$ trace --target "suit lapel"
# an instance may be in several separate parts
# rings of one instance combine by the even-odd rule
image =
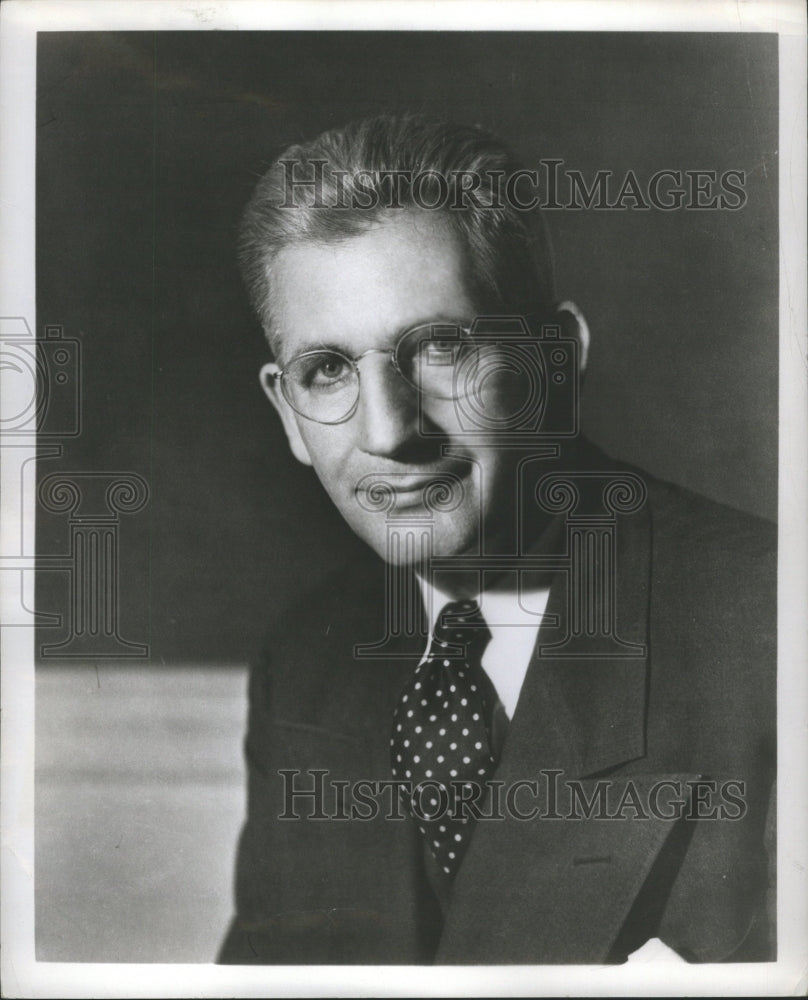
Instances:
[[[580,818],[571,819],[569,790],[559,792],[556,802],[548,801],[553,776],[538,776],[538,796],[527,795],[516,802],[525,813],[534,806],[539,818],[519,820],[479,821],[467,856],[455,882],[452,899],[436,959],[437,963],[599,964],[608,961],[620,937],[620,933],[658,858],[681,825],[646,812],[652,788],[664,778],[681,787],[695,775],[648,774],[610,780],[604,801],[597,797],[599,782],[582,779],[578,786],[584,799],[596,803],[593,815],[585,819],[580,803],[575,811]],[[633,807],[624,806],[626,793],[645,810],[647,818],[634,819]],[[664,900],[657,895],[651,902],[655,907]],[[651,919],[647,925],[651,937],[655,928]]]
[[[567,633],[567,575],[559,572],[550,591],[546,620],[557,620],[557,626],[542,626],[495,778],[501,785],[503,819],[479,820],[467,855],[455,882],[437,962],[526,962],[604,962],[647,875],[674,824],[664,819],[633,821],[630,807],[623,819],[571,818],[567,780],[578,782],[584,795],[591,797],[598,787],[592,779],[644,756],[648,645],[650,531],[647,513],[643,510],[619,524],[616,573],[617,635],[626,642],[625,654],[593,659],[584,641],[562,647],[565,655],[554,655]],[[626,778],[611,781],[607,811],[613,811],[626,791]],[[641,801],[659,774],[632,779]],[[512,814],[517,810],[525,815],[535,810],[534,819],[520,819]]]
[[[548,602],[548,618],[559,623],[541,628],[531,669],[532,679],[526,686],[524,704],[518,704],[513,723],[515,746],[530,741],[531,720],[539,709],[539,701],[545,698],[553,715],[559,742],[567,748],[562,764],[583,777],[611,769],[644,755],[648,668],[650,655],[648,630],[650,593],[650,518],[645,507],[618,523],[614,565],[609,569],[614,581],[615,627],[608,627],[610,641],[604,645],[598,636],[574,635],[567,621],[571,587],[568,573],[557,574]],[[592,576],[602,579],[597,563]]]

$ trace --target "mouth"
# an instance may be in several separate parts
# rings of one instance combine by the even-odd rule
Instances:
[[[402,482],[393,484],[393,494],[395,498],[395,508],[398,510],[424,506],[429,507],[428,499],[433,490],[448,492],[452,487],[443,479],[433,476],[420,479],[406,480]]]
[[[426,507],[432,510],[454,509],[467,488],[464,484],[471,471],[471,462],[431,472],[405,473],[378,473],[365,476],[356,486],[356,496],[362,507],[383,511],[399,510],[416,507]]]
[[[448,480],[457,478],[454,473],[436,473],[427,475],[405,476],[395,477],[390,480],[391,485],[396,493],[402,493],[418,492],[428,487]]]

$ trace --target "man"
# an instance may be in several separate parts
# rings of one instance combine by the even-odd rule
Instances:
[[[550,254],[541,219],[516,196],[519,167],[500,143],[484,133],[411,116],[380,116],[287,150],[260,182],[243,222],[241,263],[273,355],[260,376],[297,459],[311,466],[346,521],[374,554],[307,598],[254,664],[250,689],[248,818],[239,845],[236,916],[219,958],[235,963],[595,963],[622,960],[652,939],[689,961],[761,960],[772,956],[767,897],[774,748],[774,538],[770,526],[613,462],[578,434],[578,391],[587,360],[589,331],[576,305],[555,299]]]

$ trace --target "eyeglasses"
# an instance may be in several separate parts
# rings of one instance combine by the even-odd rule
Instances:
[[[422,324],[403,332],[393,349],[372,348],[355,357],[349,357],[335,350],[312,350],[297,355],[280,372],[270,374],[279,384],[284,397],[292,408],[304,418],[324,424],[337,424],[350,418],[358,405],[360,390],[360,376],[359,361],[371,354],[386,354],[397,372],[417,393],[429,397],[451,400],[462,394],[462,386],[467,384],[470,369],[479,370],[482,352],[490,351],[490,345],[477,343],[471,336],[469,329],[445,323]]]

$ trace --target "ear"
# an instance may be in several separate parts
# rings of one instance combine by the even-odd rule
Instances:
[[[565,300],[556,307],[556,311],[564,335],[575,338],[579,344],[580,373],[585,374],[588,358],[590,339],[590,334],[587,322],[583,314],[574,302]]]
[[[306,446],[300,433],[296,414],[283,395],[278,380],[272,376],[280,371],[279,366],[273,363],[266,363],[260,370],[259,377],[263,391],[280,416],[292,453],[302,464],[310,466],[313,464]]]

